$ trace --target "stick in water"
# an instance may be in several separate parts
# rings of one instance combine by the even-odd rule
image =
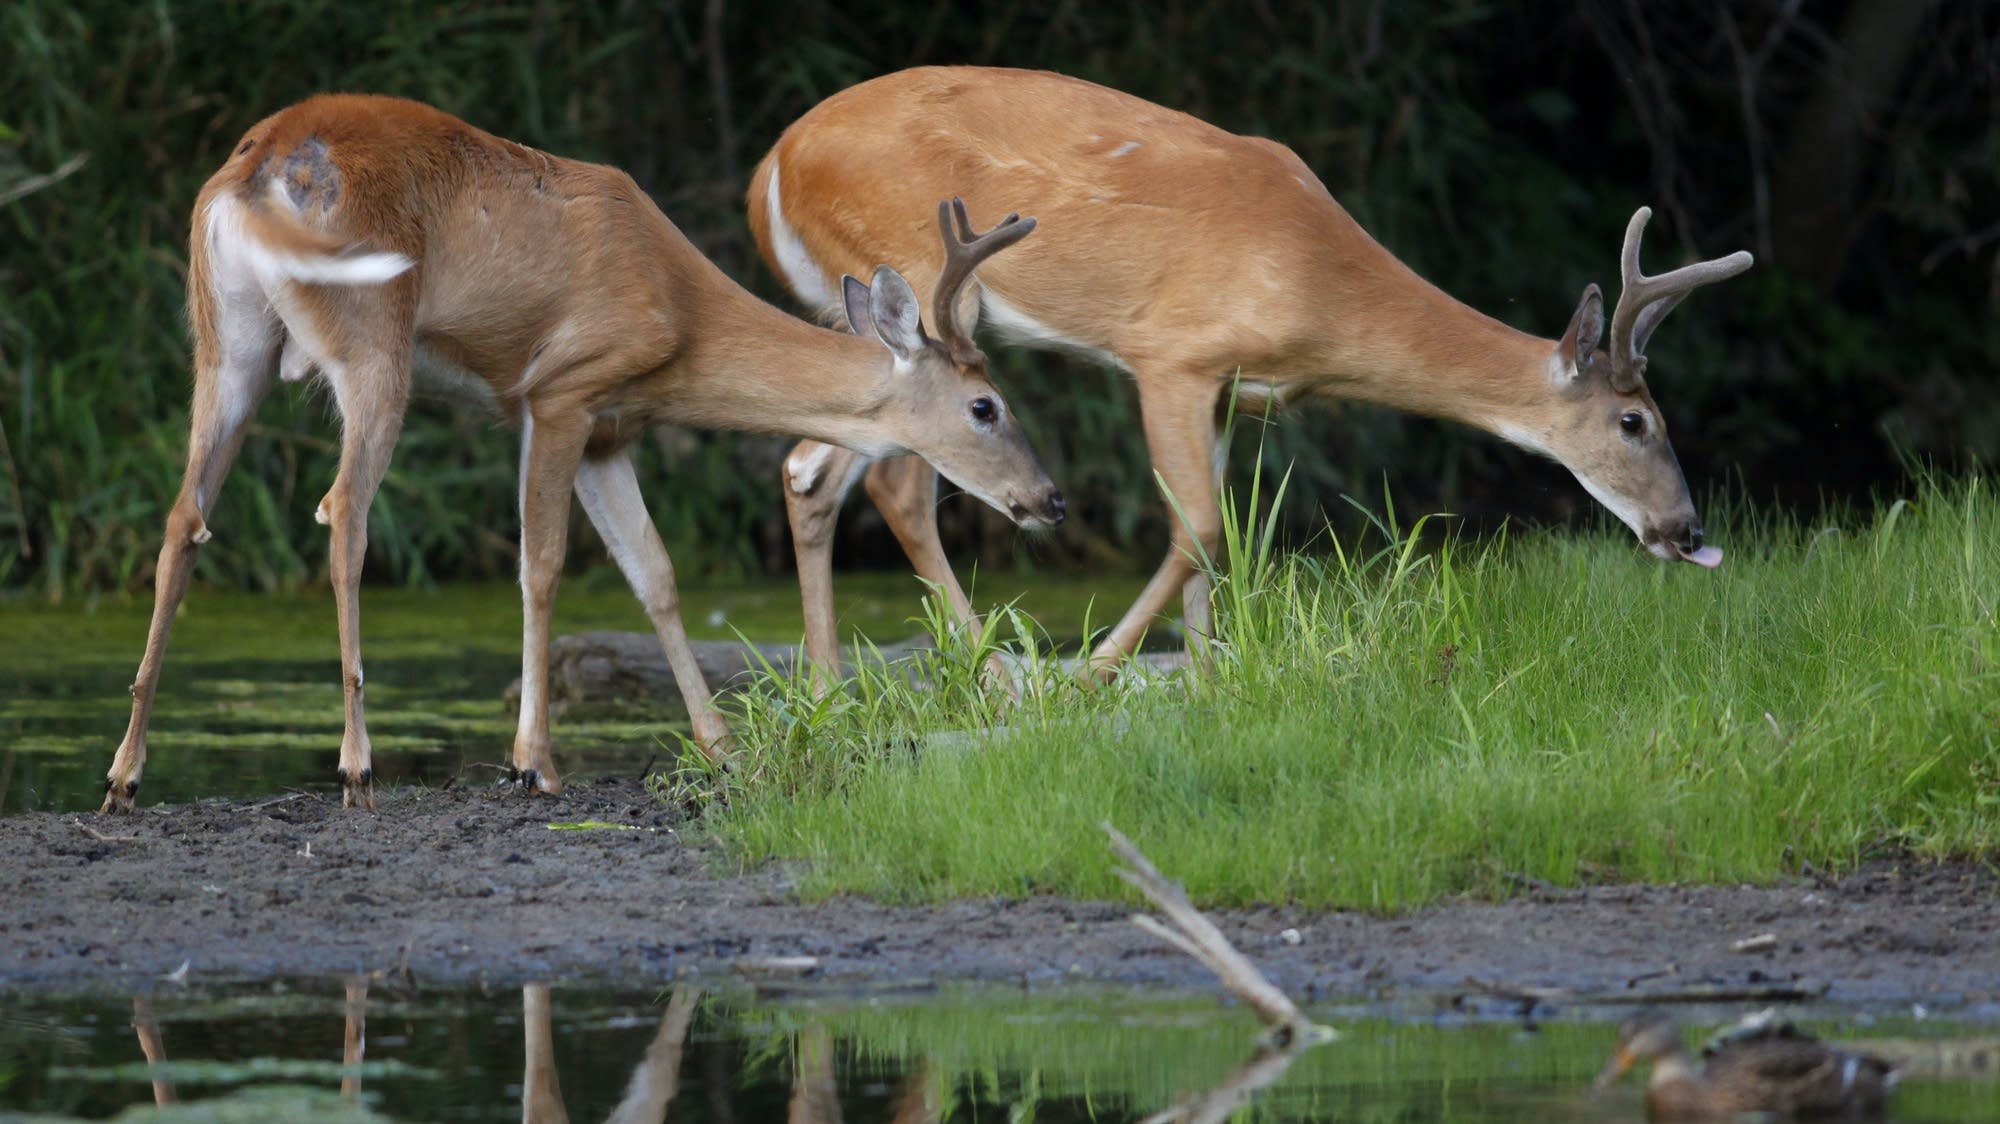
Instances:
[[[1275,1046],[1304,1045],[1333,1039],[1334,1030],[1311,1021],[1274,985],[1190,902],[1181,886],[1163,876],[1131,841],[1108,822],[1104,824],[1114,852],[1127,866],[1113,871],[1123,880],[1137,889],[1173,922],[1174,928],[1147,914],[1133,914],[1134,924],[1181,949],[1215,973],[1227,991],[1247,1004],[1267,1027],[1266,1039]]]

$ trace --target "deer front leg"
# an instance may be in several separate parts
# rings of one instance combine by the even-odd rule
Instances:
[[[841,679],[842,665],[832,585],[832,550],[839,512],[849,491],[871,463],[862,455],[842,447],[808,440],[797,444],[785,460],[784,496],[792,535],[803,606],[807,654],[816,688],[823,692]]]
[[[1208,628],[1208,583],[1204,580],[1190,588],[1191,580],[1202,576],[1200,559],[1214,560],[1221,541],[1221,514],[1213,479],[1216,445],[1212,414],[1219,390],[1211,380],[1192,375],[1175,381],[1159,380],[1138,383],[1150,458],[1168,499],[1171,544],[1165,559],[1133,605],[1092,652],[1085,665],[1084,676],[1104,683],[1137,647],[1151,623],[1177,595],[1183,595],[1192,652],[1201,654],[1194,630]]]
[[[562,1097],[553,1049],[553,1034],[549,988],[547,984],[530,983],[523,986],[524,1071],[522,1086],[522,1119],[525,1124],[567,1124],[568,1118]]]
[[[211,536],[206,517],[241,446],[246,426],[271,384],[277,356],[276,332],[265,313],[227,326],[237,333],[224,344],[199,341],[187,465],[179,494],[169,514],[155,573],[155,601],[144,653],[131,689],[133,704],[127,730],[107,772],[102,813],[132,811],[146,760],[146,736],[162,663],[175,616],[189,586],[198,546]]]
[[[688,709],[696,741],[711,761],[725,763],[730,731],[713,703],[684,626],[671,561],[646,508],[628,450],[604,458],[584,460],[577,470],[575,490],[585,510],[652,622]]]
[[[345,984],[343,1057],[342,1061],[341,1094],[344,1100],[358,1103],[362,1092],[362,1078],[359,1070],[365,1058],[366,1042],[366,1007],[369,984],[366,977],[351,977]]]
[[[593,418],[581,409],[545,405],[530,408],[523,421],[520,499],[522,525],[520,558],[523,605],[522,693],[518,727],[511,762],[515,782],[526,790],[557,794],[563,790],[551,756],[548,703],[550,621],[552,606],[566,553],[570,498],[586,443],[593,427]]]
[[[132,998],[134,1027],[148,1068],[156,1106],[165,1106],[179,1103],[174,1083],[160,1072],[160,1068],[166,1061],[163,1038],[149,999],[143,996],[136,996]]]
[[[955,626],[965,635],[977,635],[979,621],[943,550],[937,522],[937,473],[927,462],[913,455],[875,461],[864,478],[867,491],[919,576],[943,590]],[[988,659],[986,673],[990,681],[1013,694],[1014,684],[1004,660],[996,653]]]

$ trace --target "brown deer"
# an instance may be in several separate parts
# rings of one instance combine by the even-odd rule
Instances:
[[[1362,230],[1293,151],[1088,82],[1044,72],[952,66],[903,70],[834,94],[788,128],[755,170],[748,193],[750,223],[763,256],[802,303],[825,312],[837,306],[833,279],[867,261],[891,261],[918,283],[937,274],[934,251],[907,217],[912,207],[949,189],[982,215],[1021,205],[1056,235],[989,267],[947,300],[966,329],[983,320],[1003,339],[1092,355],[1135,379],[1151,462],[1179,509],[1168,554],[1138,600],[1095,649],[1088,666],[1101,676],[1128,654],[1177,592],[1191,638],[1210,631],[1209,585],[1197,561],[1219,548],[1217,406],[1231,386],[1260,399],[1352,398],[1467,423],[1561,462],[1658,557],[1715,566],[1660,414],[1644,382],[1646,343],[1664,315],[1693,289],[1750,267],[1745,251],[1650,278],[1638,272],[1639,241],[1650,211],[1632,216],[1621,256],[1624,288],[1605,337],[1601,293],[1589,285],[1560,339],[1531,337],[1461,304],[1422,279]],[[807,441],[790,454],[786,495],[798,556],[810,658],[822,669],[839,666],[830,574],[831,529],[846,491],[860,478],[922,577],[942,587],[962,621],[971,609],[938,543],[932,471],[909,458],[880,460]]]
[[[345,804],[373,807],[372,762],[364,718],[358,596],[369,506],[388,465],[413,388],[432,388],[479,404],[520,429],[521,575],[524,613],[521,711],[511,759],[515,780],[529,790],[562,791],[550,752],[547,696],[549,616],[565,552],[572,490],[646,609],[688,702],[695,738],[710,756],[721,758],[729,731],[712,706],[681,620],[671,564],[641,498],[628,445],[653,422],[805,435],[875,458],[914,453],[1025,527],[1059,522],[1064,504],[967,337],[942,324],[943,343],[924,334],[916,291],[892,268],[875,269],[872,283],[841,282],[854,335],[815,327],[757,300],[701,255],[625,173],[511,144],[426,105],[381,96],[316,96],[257,123],[200,193],[192,218],[189,289],[195,380],[188,462],[155,571],[156,600],[128,729],[108,773],[105,811],[131,809],[144,766],[146,727],[166,643],[216,496],[254,410],[277,378],[321,377],[342,417],[341,463],[316,515],[329,526],[346,710],[339,769]],[[929,200],[965,270],[1029,233],[1034,220],[1020,220],[959,246],[938,200]]]

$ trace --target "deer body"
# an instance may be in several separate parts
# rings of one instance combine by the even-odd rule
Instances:
[[[1218,548],[1216,408],[1230,386],[1285,400],[1319,396],[1361,400],[1469,424],[1561,461],[1659,556],[1713,564],[1657,409],[1641,380],[1643,340],[1685,288],[1748,267],[1748,254],[1651,280],[1685,286],[1620,308],[1612,329],[1634,344],[1623,357],[1597,351],[1604,317],[1595,285],[1587,289],[1562,339],[1529,336],[1461,304],[1421,278],[1362,230],[1294,152],[1269,140],[1241,136],[1108,88],[1046,72],[969,68],[912,68],[837,93],[792,125],[755,170],[747,199],[760,251],[803,302],[823,305],[829,277],[878,257],[922,278],[930,255],[905,212],[947,180],[975,213],[1016,206],[1032,210],[1050,234],[987,269],[963,292],[964,318],[981,320],[1005,340],[1080,351],[1119,366],[1135,379],[1152,464],[1179,507],[1171,550],[1145,592],[1092,655],[1100,673],[1134,649],[1149,622],[1179,592],[1191,634],[1208,631],[1208,589],[1194,559]],[[805,445],[793,452],[787,497],[799,556],[810,655],[823,666],[837,659],[830,590],[830,528],[845,488],[861,477],[924,578],[942,585],[963,617],[971,611],[937,543],[931,473],[910,461],[873,462]],[[1628,290],[1633,290],[1641,212],[1628,231]],[[868,169],[894,167],[876,183]]]
[[[1057,520],[1062,500],[985,376],[924,336],[909,284],[886,268],[857,289],[867,337],[813,327],[758,301],[701,255],[622,171],[560,158],[494,137],[429,106],[392,98],[341,95],[317,97],[259,122],[202,190],[194,210],[188,287],[196,380],[188,465],[156,568],[156,603],[127,733],[107,777],[106,810],[130,808],[144,764],[147,719],[167,638],[214,500],[252,413],[275,379],[320,375],[343,421],[341,466],[316,515],[329,526],[348,717],[339,767],[347,802],[372,805],[372,766],[363,712],[358,603],[368,507],[385,472],[414,385],[482,403],[522,432],[523,705],[512,760],[518,778],[533,789],[561,791],[549,751],[546,693],[549,609],[560,573],[573,490],[648,611],[687,698],[697,740],[719,756],[728,732],[711,705],[680,618],[671,565],[646,512],[626,446],[652,421],[810,436],[880,458],[912,450],[1025,524]],[[969,402],[1000,415],[988,425],[968,417]]]

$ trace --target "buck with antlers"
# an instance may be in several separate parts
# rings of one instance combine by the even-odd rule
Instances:
[[[551,794],[562,789],[550,753],[546,692],[550,609],[565,552],[572,490],[646,609],[688,702],[696,738],[711,755],[721,755],[728,731],[711,703],[681,620],[671,564],[645,508],[627,446],[655,421],[810,436],[876,459],[914,453],[1024,526],[1060,521],[1064,503],[965,337],[949,332],[943,345],[923,333],[916,291],[890,267],[841,284],[854,335],[811,326],[756,299],[703,257],[625,173],[508,143],[428,106],[387,97],[321,96],[256,124],[199,194],[192,221],[189,287],[195,382],[188,462],[155,571],[156,599],[128,730],[108,773],[105,810],[130,810],[142,775],[148,717],[170,628],[190,578],[195,547],[210,538],[208,515],[254,411],[277,377],[321,376],[343,418],[339,472],[316,513],[328,526],[347,714],[338,770],[346,803],[373,806],[371,752],[364,721],[358,597],[369,506],[386,470],[414,384],[474,399],[520,429],[521,576],[524,608],[522,698],[511,763],[519,783]],[[1033,220],[1020,220],[964,249],[942,232],[965,269],[1028,233]]]
[[[1644,347],[1663,316],[1694,288],[1740,273],[1752,263],[1744,252],[1648,278],[1638,271],[1639,242],[1650,211],[1633,215],[1622,252],[1624,286],[1605,350],[1600,290],[1587,287],[1560,339],[1537,339],[1477,312],[1430,285],[1365,234],[1294,152],[1270,140],[1231,134],[1197,119],[1104,87],[1050,73],[988,68],[915,68],[866,82],[830,97],[789,127],[757,167],[748,194],[750,221],[762,254],[801,302],[824,310],[834,306],[833,278],[865,261],[889,260],[919,282],[934,272],[934,253],[907,218],[911,206],[948,186],[982,214],[1019,204],[1035,212],[1052,236],[986,270],[951,299],[958,324],[988,323],[1003,339],[1087,353],[1134,377],[1152,464],[1179,507],[1170,551],[1141,596],[1092,653],[1090,668],[1103,675],[1136,646],[1151,620],[1180,592],[1190,633],[1209,632],[1209,587],[1195,559],[1219,547],[1217,405],[1230,387],[1280,400],[1318,396],[1363,400],[1467,423],[1561,462],[1658,557],[1716,566],[1722,552],[1706,544],[1662,418],[1644,382]],[[818,666],[838,666],[830,582],[831,529],[844,495],[860,477],[921,575],[944,588],[961,619],[971,610],[938,544],[932,472],[912,460],[880,460],[807,442],[789,456],[787,494],[806,608],[808,652]]]

